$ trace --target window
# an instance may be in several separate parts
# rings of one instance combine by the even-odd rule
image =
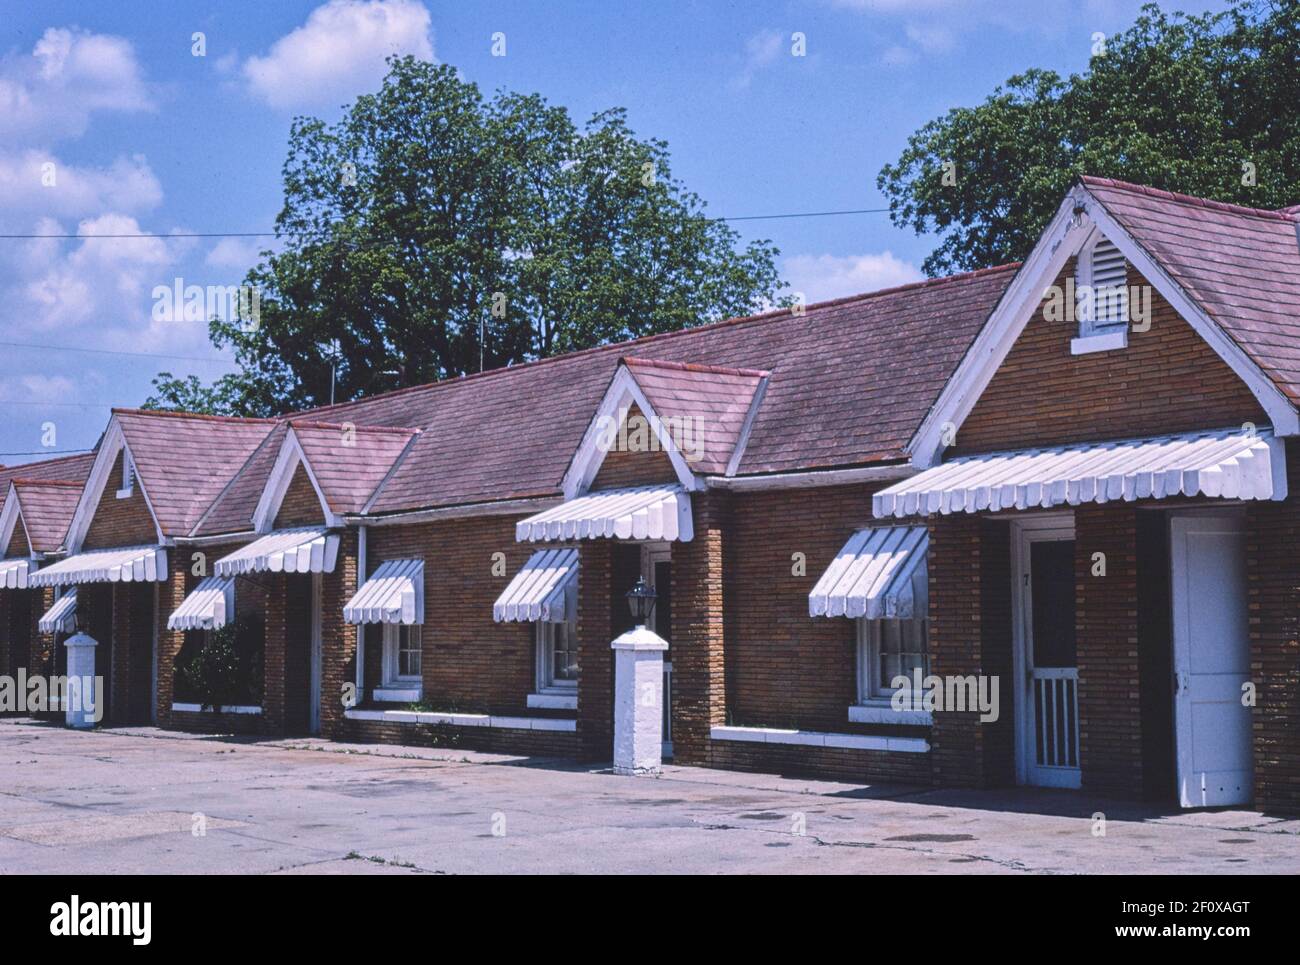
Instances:
[[[116,492],[116,499],[126,499],[133,495],[135,472],[133,461],[129,452],[124,448],[122,452],[122,467],[120,488]]]
[[[537,685],[539,693],[569,692],[576,689],[579,672],[576,628],[572,622],[557,623],[541,621],[537,623]]]
[[[1128,311],[1127,267],[1125,257],[1114,244],[1098,233],[1080,251],[1076,268],[1076,311],[1079,322],[1079,336],[1101,335],[1125,328],[1129,320]]]
[[[858,647],[859,703],[889,699],[896,692],[891,682],[898,676],[912,677],[914,671],[919,669],[923,678],[928,672],[927,621],[922,620],[858,620]]]
[[[418,684],[422,677],[422,654],[421,627],[417,625],[393,624],[384,624],[383,636],[384,654],[384,685],[398,683],[409,684],[414,683]]]

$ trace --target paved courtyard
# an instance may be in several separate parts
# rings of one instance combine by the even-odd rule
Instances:
[[[0,872],[125,873],[387,873],[566,872],[793,873],[1300,873],[1300,821],[1244,811],[1169,813],[1062,792],[948,792],[902,787],[865,786],[677,767],[656,778],[625,778],[599,768],[458,751],[328,743],[316,740],[263,741],[183,735],[143,727],[82,734],[30,720],[0,719]],[[1092,814],[1105,813],[1105,836],[1095,836]]]

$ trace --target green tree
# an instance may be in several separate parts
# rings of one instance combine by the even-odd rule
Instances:
[[[635,137],[622,110],[604,111],[579,128],[566,111],[537,96],[502,92],[487,100],[451,67],[405,58],[390,59],[390,71],[378,93],[360,96],[337,124],[301,117],[293,122],[283,174],[285,204],[276,222],[279,251],[265,253],[245,281],[261,291],[258,325],[214,319],[208,330],[214,345],[232,348],[244,371],[211,387],[161,374],[149,403],[161,409],[197,405],[209,411],[263,414],[350,399],[634,336],[677,329],[761,308],[781,287],[774,264],[777,249],[764,240],[741,247],[736,231],[704,214],[704,203],[673,177],[665,142]]]
[[[889,200],[892,221],[921,233],[939,232],[943,240],[923,264],[931,276],[1024,259],[1073,182],[1082,174],[1111,177],[1254,207],[1277,208],[1300,202],[1300,0],[1249,1],[1221,13],[1201,16],[1167,15],[1148,3],[1128,30],[1097,45],[1086,72],[1065,77],[1037,68],[1012,77],[977,107],[954,109],[918,128],[897,160],[883,167],[876,182]]]

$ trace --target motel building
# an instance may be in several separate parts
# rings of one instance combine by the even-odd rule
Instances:
[[[336,740],[424,744],[608,762],[629,725],[677,764],[934,786],[1075,788],[1185,807],[1238,805],[1300,811],[1300,479],[1300,414],[1300,209],[1264,212],[1088,177],[1072,188],[1026,262],[650,337],[265,421],[115,409],[93,456],[7,469],[0,590],[5,669],[55,667],[61,638],[75,628],[91,636],[106,685],[106,723],[266,735],[317,734]],[[191,668],[219,633],[232,639],[243,670],[230,702],[211,707],[195,697]],[[637,623],[661,638],[657,646],[611,645]],[[649,698],[629,699],[633,679]]]

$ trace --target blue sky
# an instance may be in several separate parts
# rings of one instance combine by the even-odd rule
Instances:
[[[341,104],[379,84],[384,54],[395,49],[451,63],[483,88],[537,91],[582,119],[609,106],[626,106],[635,131],[668,140],[676,174],[706,200],[713,215],[740,216],[882,207],[874,176],[920,124],[954,106],[977,103],[1008,76],[1033,65],[1074,72],[1085,68],[1094,32],[1115,33],[1131,21],[1139,3],[1117,0],[758,0],[750,2],[424,2],[405,0],[148,2],[0,3],[0,233],[69,235],[267,231],[280,207],[279,177],[290,119],[299,112],[334,119]],[[152,319],[155,285],[237,285],[254,260],[258,242],[238,239],[73,240],[0,238],[0,463],[24,462],[39,453],[92,447],[107,421],[107,405],[139,405],[159,369],[210,379],[231,369],[208,344],[202,322]],[[913,280],[933,241],[893,228],[884,214],[740,222],[742,234],[776,241],[784,277],[812,301]],[[1225,6],[1210,0],[1161,5],[1200,12]],[[492,34],[505,33],[506,56],[492,56]],[[795,31],[806,37],[806,56],[790,54]],[[194,56],[194,33],[204,34],[204,56]]]

